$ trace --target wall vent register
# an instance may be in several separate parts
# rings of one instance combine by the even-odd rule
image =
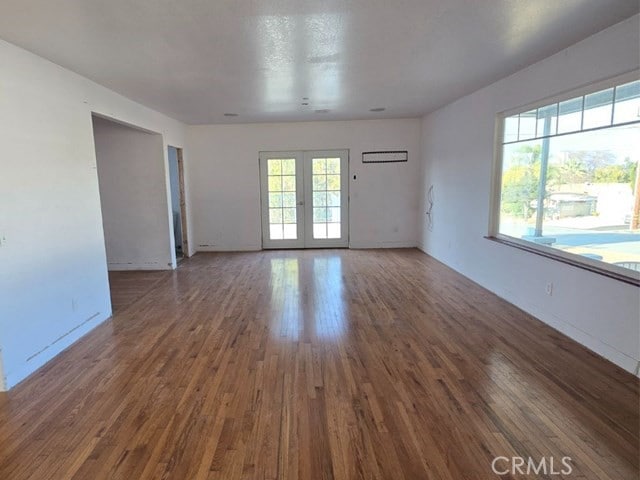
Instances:
[[[362,163],[385,163],[408,162],[408,153],[405,149],[404,151],[378,151],[362,152]]]

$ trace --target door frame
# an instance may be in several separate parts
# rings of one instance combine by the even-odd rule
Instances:
[[[189,247],[186,204],[184,165],[183,149],[176,147],[177,153],[178,174],[179,180],[180,207],[181,213],[181,223],[182,245],[183,258],[189,258]]]
[[[189,258],[189,245],[187,225],[185,185],[184,164],[183,148],[170,145],[166,148],[174,148],[176,151],[178,178],[179,201],[181,221],[182,253],[183,258]],[[169,205],[173,204],[171,197],[169,200]],[[173,219],[170,224],[173,225]],[[173,233],[175,239],[175,231]]]
[[[350,239],[349,208],[350,201],[349,186],[350,149],[324,149],[320,150],[260,151],[258,156],[259,170],[262,249],[293,249],[316,248],[348,248]],[[344,173],[341,167],[341,193],[345,194],[341,201],[341,225],[346,231],[343,237],[339,239],[313,239],[312,228],[307,229],[305,222],[313,224],[312,187],[312,175],[305,172],[311,168],[311,158],[338,155],[344,159]],[[265,206],[265,194],[268,203],[268,185],[267,164],[268,159],[278,159],[280,158],[296,158],[296,165],[301,165],[302,175],[298,175],[296,170],[296,197],[297,233],[298,238],[294,240],[269,240],[269,211],[268,204]],[[310,200],[306,199],[308,194]]]

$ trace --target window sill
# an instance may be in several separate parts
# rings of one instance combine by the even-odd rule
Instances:
[[[616,271],[623,268],[610,265],[605,263],[606,268],[590,263],[587,259],[583,259],[578,255],[571,254],[566,252],[556,251],[552,248],[533,244],[529,245],[529,242],[521,241],[500,235],[498,236],[485,236],[486,239],[494,242],[512,247],[538,255],[578,268],[598,274],[629,284],[636,286],[640,286],[640,274],[634,277],[632,274],[637,272],[630,271],[629,275]]]

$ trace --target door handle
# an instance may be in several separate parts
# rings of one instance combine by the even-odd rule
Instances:
[[[297,202],[297,205],[300,206],[304,205],[304,201],[301,201]]]

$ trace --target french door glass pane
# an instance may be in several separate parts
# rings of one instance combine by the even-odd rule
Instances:
[[[283,197],[281,193],[269,193],[269,206],[272,208],[282,208],[283,204]]]
[[[282,190],[286,192],[295,192],[296,190],[296,185],[295,176],[282,176]]]
[[[297,240],[296,195],[295,159],[268,159],[267,164],[268,181],[269,217],[269,235],[271,240]]]
[[[323,191],[321,192],[314,192],[313,195],[313,205],[317,207],[323,207],[327,205],[327,193]]]
[[[272,208],[271,207],[269,216],[270,224],[282,224],[283,222],[282,209],[280,208]]]
[[[317,158],[312,160],[313,166],[312,170],[314,175],[317,174],[326,174],[326,167],[327,161],[328,160],[324,159]]]
[[[332,191],[339,191],[340,189],[340,175],[327,175],[327,179],[326,183],[327,187],[327,190]]]
[[[295,208],[296,204],[296,193],[294,192],[287,192],[282,194],[283,201],[282,202],[282,206],[285,208]]]
[[[296,239],[297,237],[297,225],[295,224],[284,224],[284,239]]]
[[[327,230],[326,223],[314,223],[313,226],[313,235],[314,239],[326,239],[327,237]]]
[[[327,173],[330,174],[340,174],[340,158],[331,158],[327,159]]]
[[[339,223],[340,221],[340,210],[342,210],[338,207],[330,207],[332,208],[327,208],[327,221],[330,222],[334,222]]]
[[[285,159],[283,160],[282,161],[282,174],[285,175],[295,175],[296,173],[295,159]]]
[[[341,238],[341,230],[340,226],[341,212],[341,201],[340,190],[341,186],[340,165],[341,158],[314,158],[312,161],[312,189],[313,235],[313,239],[337,239]]]
[[[321,175],[314,174],[313,177],[313,191],[326,191],[327,174],[326,176],[326,174],[319,174]]]
[[[270,239],[275,240],[282,240],[283,238],[283,225],[281,224],[270,224]]]
[[[340,191],[330,191],[332,192],[327,192],[327,206],[335,207],[339,207],[341,205],[340,202]]]

